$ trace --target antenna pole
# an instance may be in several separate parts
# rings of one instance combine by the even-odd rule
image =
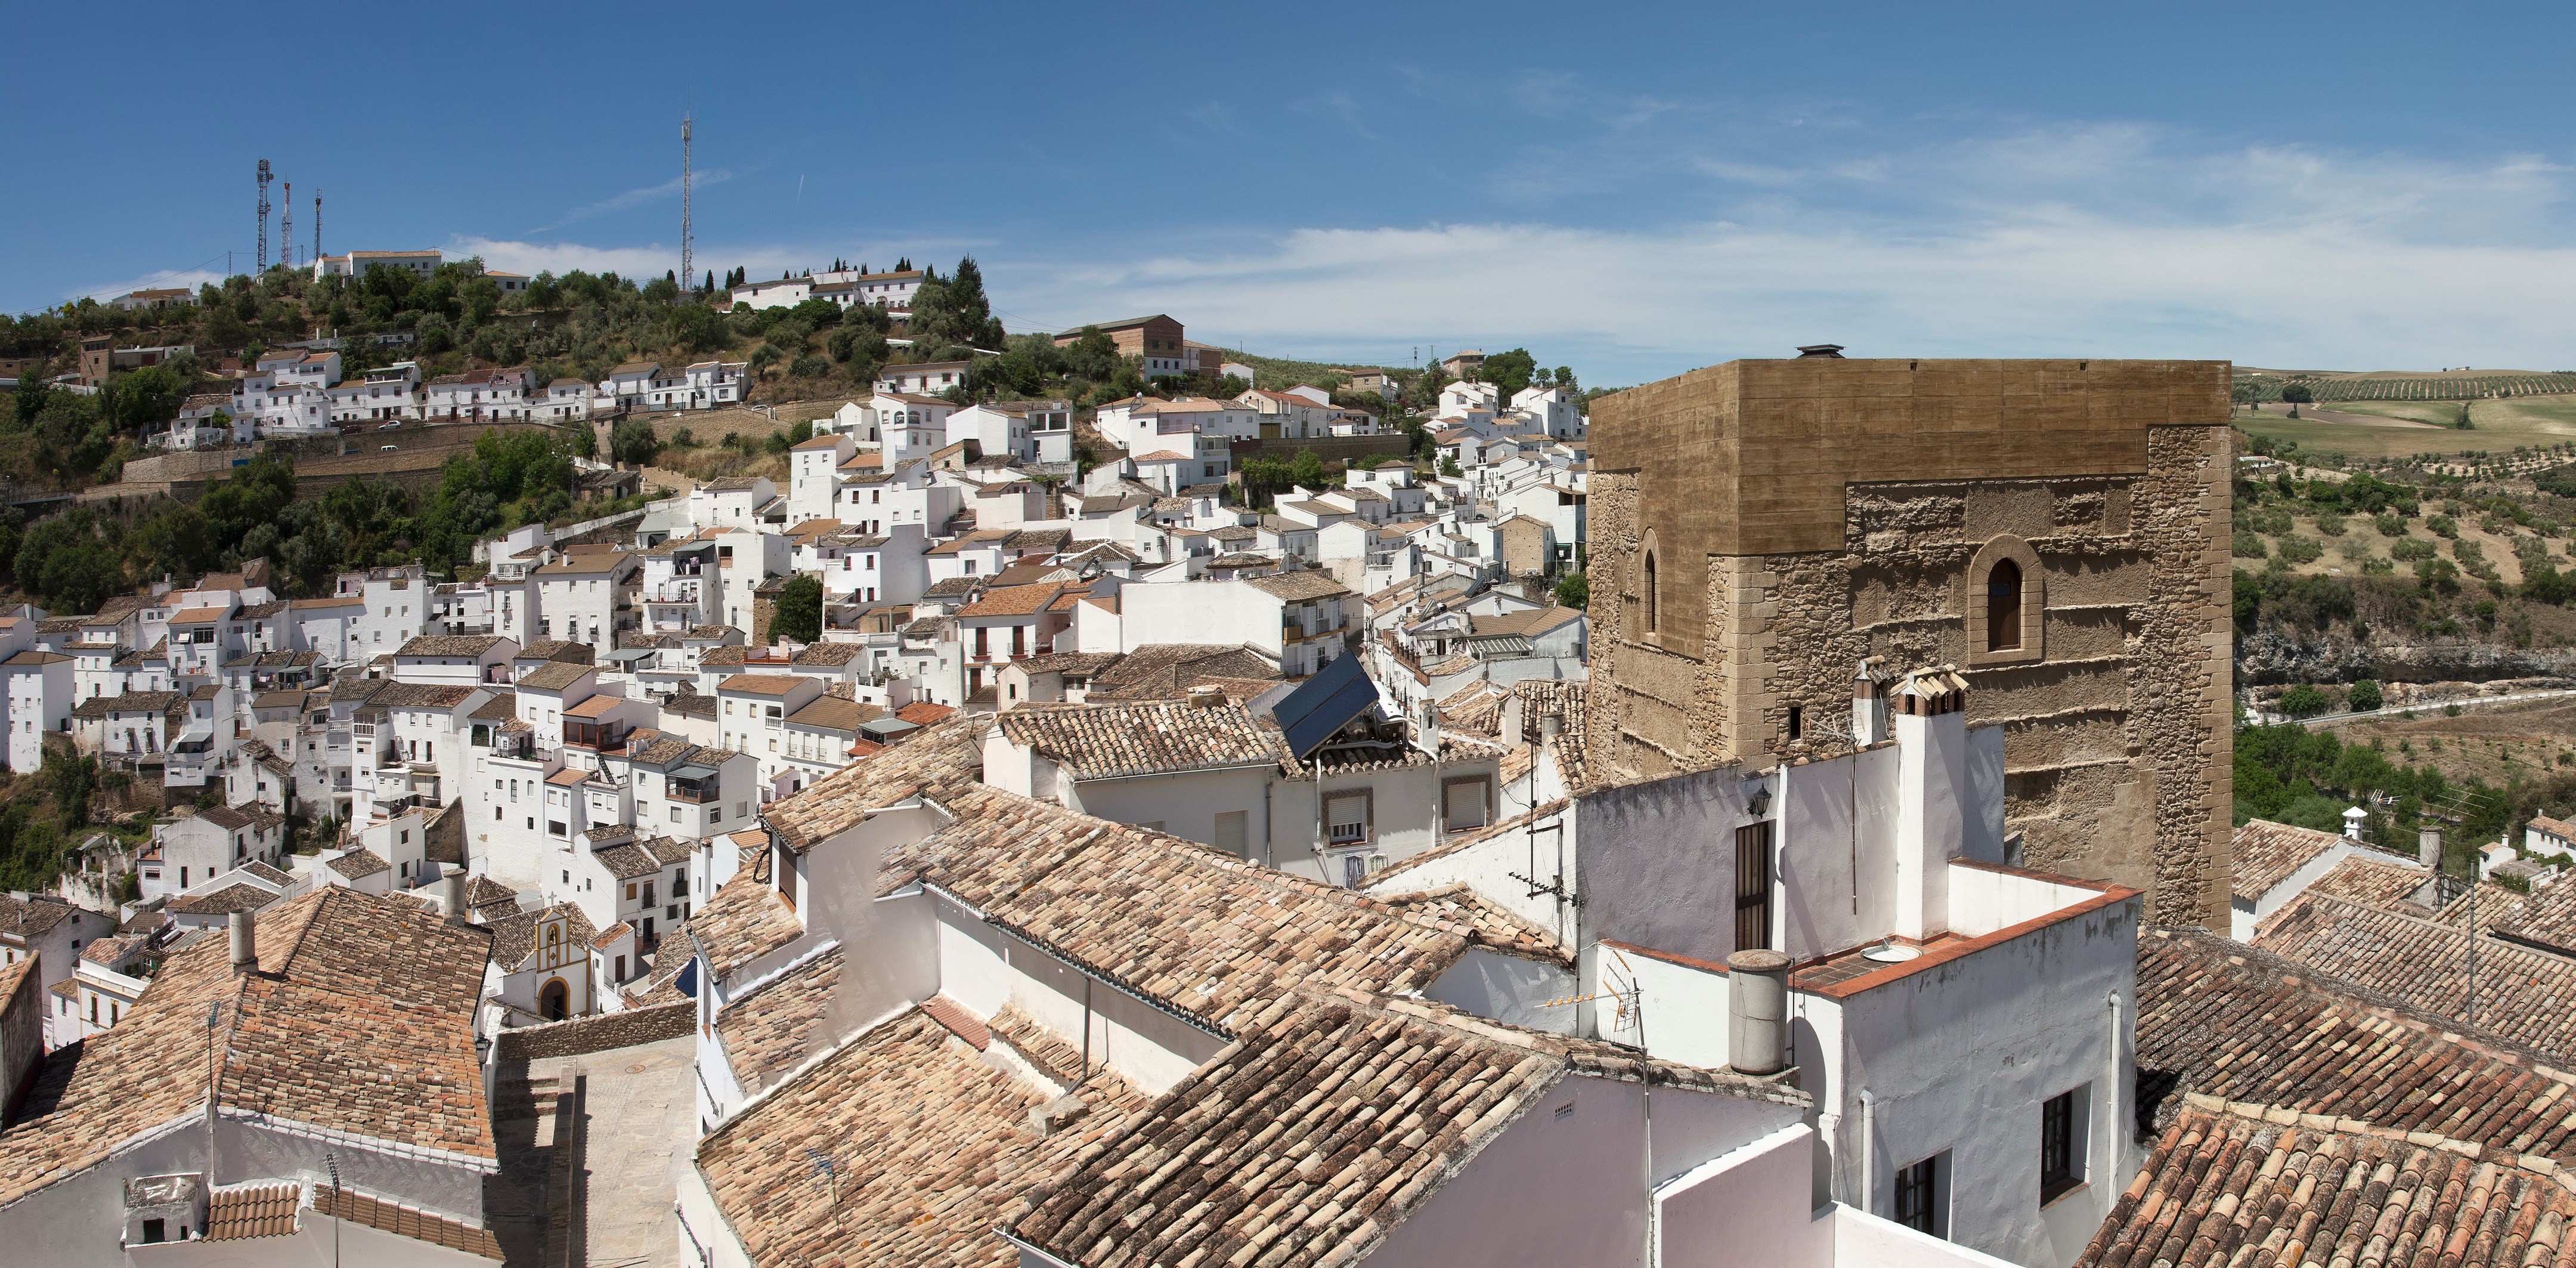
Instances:
[[[257,221],[258,229],[256,259],[256,274],[264,274],[267,266],[268,232],[268,218],[271,207],[267,190],[273,178],[270,162],[260,158],[257,165]]]
[[[694,277],[693,260],[691,191],[692,183],[691,152],[693,125],[693,116],[684,115],[681,128],[683,145],[683,171],[682,182],[683,210],[680,240],[681,253],[680,270],[680,288],[684,293],[692,286]]]
[[[314,198],[314,216],[312,260],[318,266],[322,257],[321,231],[322,227],[322,196],[317,187]]]
[[[294,250],[291,220],[292,212],[292,182],[281,182],[283,193],[280,210],[279,263],[292,270]]]

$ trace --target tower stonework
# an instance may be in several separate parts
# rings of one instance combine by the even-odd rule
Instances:
[[[2229,364],[2216,362],[1806,359],[1730,361],[1597,400],[1590,423],[1591,687],[1584,724],[1593,761],[1634,778],[1830,748],[1849,726],[1854,674],[1872,656],[1884,673],[1950,663],[1970,682],[1970,725],[2004,724],[2006,822],[2026,865],[2150,888],[2153,920],[2226,928],[2229,915],[2232,695],[2229,608]]]

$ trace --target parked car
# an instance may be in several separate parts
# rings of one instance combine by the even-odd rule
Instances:
[[[396,452],[399,446],[389,444],[380,446],[380,452]]]
[[[388,430],[400,428],[402,425],[402,421],[398,419],[380,424],[378,430]]]

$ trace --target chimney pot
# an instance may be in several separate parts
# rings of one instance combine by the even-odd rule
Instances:
[[[1729,1008],[1729,1067],[1742,1074],[1759,1075],[1775,1074],[1787,1066],[1787,1029],[1786,982],[1789,958],[1774,950],[1756,949],[1733,952],[1727,957]]]
[[[238,972],[257,968],[257,955],[255,929],[255,912],[248,910],[236,910],[229,915],[228,928],[231,966]]]

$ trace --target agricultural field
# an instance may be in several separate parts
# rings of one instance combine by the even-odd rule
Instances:
[[[2436,374],[2348,373],[2263,370],[2239,367],[2236,372],[2237,384],[2252,391],[2256,399],[2267,402],[2281,401],[2281,390],[2293,380],[2305,384],[2317,402],[2370,401],[2452,401],[2576,393],[2576,372],[2484,371],[2449,371]]]
[[[2327,406],[2301,406],[2301,418],[2290,419],[2283,404],[2266,404],[2235,416],[2236,425],[2245,432],[2278,441],[2293,441],[2310,454],[2343,454],[2347,459],[2376,461],[2473,452],[2504,456],[2518,449],[2549,449],[2576,441],[2576,395],[2469,400],[2472,429],[2460,430],[2450,426],[2463,402],[2339,401]]]
[[[2576,767],[2576,700],[2549,700],[2527,704],[2465,709],[2454,717],[2438,707],[2391,713],[2366,720],[2335,724],[2334,730],[2345,743],[2378,743],[2394,762],[2433,766],[2455,785],[2477,779],[2497,788]]]

